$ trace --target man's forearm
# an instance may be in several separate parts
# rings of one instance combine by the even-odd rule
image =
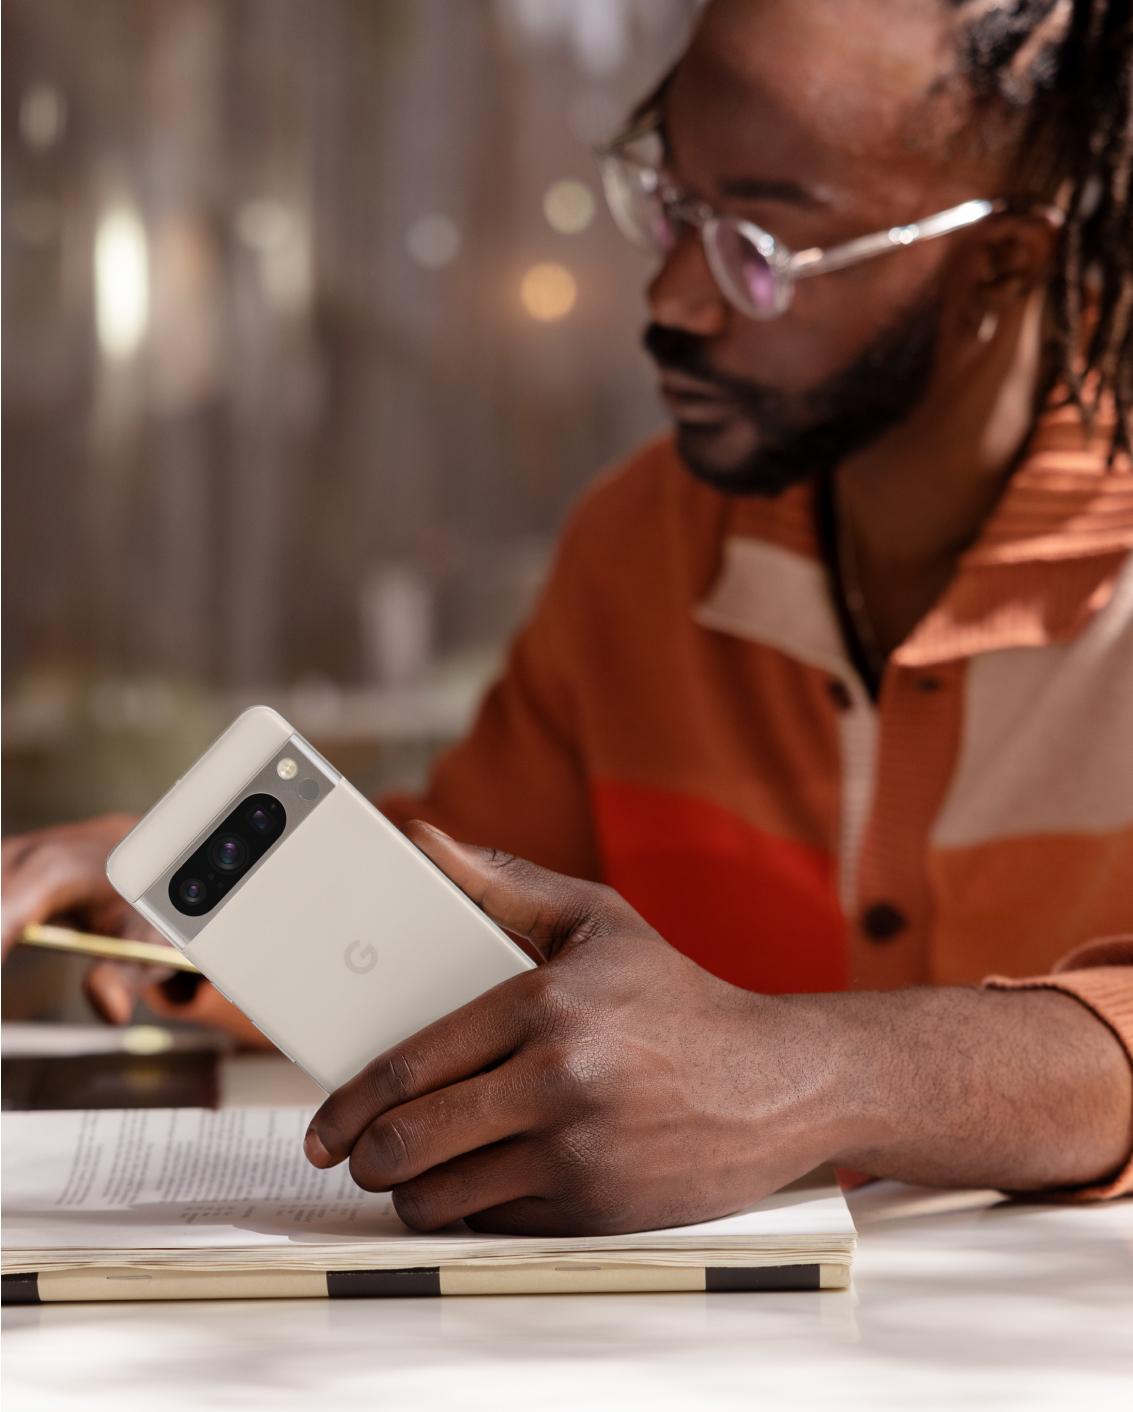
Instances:
[[[801,1106],[828,1127],[837,1149],[828,1155],[841,1165],[880,1176],[940,1186],[987,1186],[1022,1191],[1097,1183],[1120,1169],[1133,1147],[1133,1073],[1123,1047],[1109,1028],[1073,997],[1047,990],[1004,992],[964,988],[922,988],[890,993],[784,997],[767,1000],[790,1052],[812,1047],[810,1095]]]

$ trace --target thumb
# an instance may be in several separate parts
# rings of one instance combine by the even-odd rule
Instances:
[[[569,878],[497,850],[459,843],[431,825],[415,819],[404,829],[410,840],[498,925],[530,940],[549,961],[569,942],[590,939],[617,930],[652,930],[614,891],[602,885]]]
[[[146,988],[175,974],[170,968],[149,964],[124,961],[102,960],[89,967],[83,979],[83,989],[87,999],[99,1015],[110,1023],[120,1025],[129,1024],[136,1006]]]

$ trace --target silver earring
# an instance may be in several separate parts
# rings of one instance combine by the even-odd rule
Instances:
[[[987,309],[984,313],[976,334],[977,340],[983,343],[988,343],[994,338],[998,325],[998,313],[992,309]]]

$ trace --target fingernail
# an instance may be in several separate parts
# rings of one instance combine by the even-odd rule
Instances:
[[[304,1139],[304,1151],[307,1158],[312,1164],[318,1167],[325,1167],[331,1165],[331,1157],[316,1132],[311,1128]]]
[[[454,842],[451,836],[436,826],[424,820],[415,820],[414,822],[447,841]]]

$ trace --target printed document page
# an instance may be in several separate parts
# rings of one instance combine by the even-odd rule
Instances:
[[[411,1232],[394,1214],[390,1195],[366,1193],[351,1180],[347,1163],[324,1172],[309,1165],[300,1146],[314,1109],[138,1109],[3,1114],[4,1247],[133,1247],[164,1248],[275,1245],[308,1241],[404,1239]]]
[[[347,1163],[323,1172],[309,1165],[300,1146],[314,1109],[137,1109],[3,1114],[4,1250],[226,1250],[256,1248],[349,1245],[405,1246],[412,1241],[422,1264],[436,1259],[620,1247],[678,1250],[809,1246],[851,1248],[855,1231],[841,1192],[827,1184],[801,1182],[735,1215],[695,1226],[628,1236],[558,1239],[492,1237],[475,1234],[461,1223],[421,1237],[398,1219],[389,1195],[363,1192],[351,1179]]]

